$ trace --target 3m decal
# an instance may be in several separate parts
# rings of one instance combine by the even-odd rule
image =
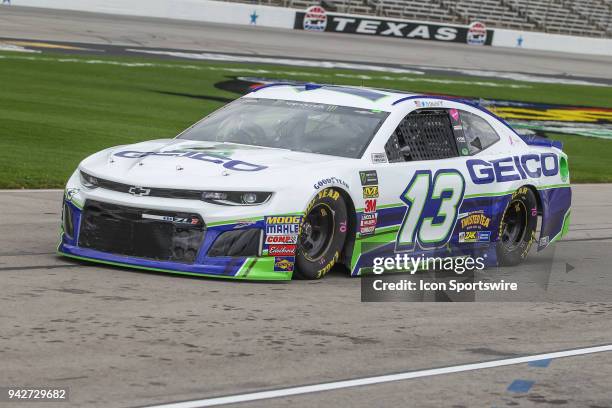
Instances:
[[[297,246],[295,245],[279,244],[281,245],[270,245],[268,249],[268,255],[273,256],[293,256],[295,255]]]
[[[375,199],[366,199],[365,202],[364,212],[369,213],[376,212],[377,202],[377,200]]]
[[[503,182],[519,180],[529,178],[535,178],[555,176],[559,173],[559,163],[558,156],[553,153],[543,153],[541,154],[529,154],[521,156],[517,156],[507,157],[489,161],[478,159],[471,159],[466,162],[469,174],[472,180],[475,184],[487,184],[495,182]]]
[[[378,198],[379,196],[379,190],[378,186],[367,186],[363,187],[363,197],[366,198]]]
[[[177,151],[155,152],[125,151],[114,153],[114,156],[124,158],[133,159],[151,156],[183,157],[195,160],[203,161],[221,165],[227,169],[239,171],[260,171],[267,168],[267,166],[253,164],[238,160],[235,160],[223,155],[212,153],[204,153],[193,151],[175,150]]]
[[[419,170],[415,174],[400,198],[408,207],[404,219],[397,236],[396,245],[397,252],[414,250],[417,245],[424,249],[443,246],[450,238],[458,216],[458,209],[463,199],[465,188],[465,180],[459,171],[452,169],[438,170],[433,178],[430,170]]]
[[[376,170],[371,170],[367,171],[359,171],[361,184],[362,186],[366,186],[377,185],[378,183],[378,178]]]

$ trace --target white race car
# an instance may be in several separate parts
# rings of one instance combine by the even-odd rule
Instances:
[[[262,86],[202,119],[173,139],[162,139],[106,149],[83,160],[68,182],[65,193],[60,253],[70,257],[151,270],[212,277],[269,280],[322,278],[335,264],[343,264],[353,276],[371,272],[374,258],[404,253],[436,257],[462,257],[486,254],[489,263],[512,266],[522,262],[535,240],[542,249],[568,231],[571,201],[568,162],[559,142],[518,135],[498,117],[482,108],[453,99],[353,87],[307,84],[271,84]],[[540,236],[535,237],[540,216]]]

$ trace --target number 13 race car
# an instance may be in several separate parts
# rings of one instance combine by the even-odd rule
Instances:
[[[343,264],[352,276],[370,273],[375,258],[405,254],[429,257],[460,257],[485,255],[490,265],[519,265],[536,241],[540,250],[564,235],[569,227],[571,195],[567,157],[557,141],[521,136],[490,112],[459,100],[354,87],[307,84],[268,84],[257,89],[202,119],[173,139],[156,140],[106,149],[85,159],[66,184],[59,254],[79,259],[150,270],[202,276],[259,280],[315,279],[323,277],[335,264]]]

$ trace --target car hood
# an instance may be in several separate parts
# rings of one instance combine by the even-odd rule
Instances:
[[[297,152],[281,149],[213,142],[203,142],[175,139],[162,139],[111,148],[90,156],[81,163],[80,169],[97,177],[127,184],[150,187],[195,189],[204,187],[209,188],[248,187],[254,190],[261,190],[272,184],[291,183],[290,173],[303,173],[310,168],[320,168],[322,163],[345,162],[353,159],[318,154]]]

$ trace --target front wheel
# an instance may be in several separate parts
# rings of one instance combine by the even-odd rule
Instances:
[[[299,279],[320,279],[339,261],[347,233],[347,209],[343,197],[337,189],[329,188],[318,193],[308,206],[301,224],[296,261],[296,270],[293,275]]]
[[[510,201],[504,210],[500,224],[497,246],[498,265],[503,266],[514,266],[519,264],[526,258],[535,239],[535,234],[537,226],[537,201],[534,193],[530,188],[522,187],[514,192]]]

